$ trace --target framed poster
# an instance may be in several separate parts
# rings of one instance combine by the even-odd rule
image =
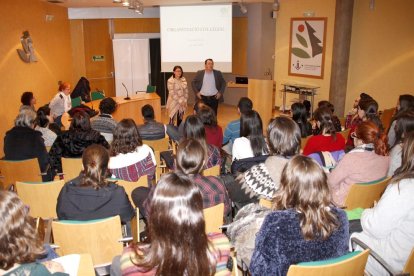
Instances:
[[[327,17],[324,18],[291,18],[291,20],[289,54],[289,75],[313,78],[323,78],[325,53],[326,29]]]

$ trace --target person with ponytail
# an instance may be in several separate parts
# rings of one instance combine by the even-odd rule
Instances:
[[[404,94],[399,96],[398,103],[397,101],[396,111],[391,121],[390,126],[388,130],[388,143],[391,148],[396,142],[398,143],[396,135],[396,130],[395,128],[398,120],[401,115],[402,114],[409,111],[413,112],[414,110],[414,96],[409,94]]]
[[[388,186],[378,202],[373,208],[365,209],[361,217],[362,233],[353,233],[352,237],[356,237],[367,245],[389,264],[393,270],[397,272],[402,270],[412,250],[414,242],[414,214],[413,216],[414,205],[414,132],[410,132],[405,135],[402,151],[402,165],[395,172],[392,177]],[[369,275],[391,275],[373,259],[369,257],[366,269]]]
[[[345,146],[345,140],[341,134],[337,133],[333,121],[333,115],[331,109],[326,107],[324,108],[318,108],[314,113],[314,118],[316,121],[317,126],[320,131],[319,134],[313,136],[308,139],[308,141],[303,150],[303,155],[308,155],[317,152],[321,152],[325,151],[332,152],[337,151],[344,150]]]
[[[66,183],[62,189],[59,195],[56,209],[59,220],[88,220],[99,219],[119,215],[123,223],[129,222],[134,215],[134,210],[123,187],[113,182],[108,181],[108,169],[109,153],[103,146],[95,144],[90,146],[84,151],[82,156],[83,170],[80,176]]]
[[[386,141],[386,135],[380,131],[377,125],[371,121],[366,121],[361,123],[351,135],[353,137],[355,148],[348,153],[341,159],[336,167],[328,176],[328,181],[334,202],[342,208],[346,197],[352,184],[370,182],[386,177],[390,161],[388,154],[388,147]]]

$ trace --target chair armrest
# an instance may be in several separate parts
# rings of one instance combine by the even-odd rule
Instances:
[[[389,273],[392,275],[400,275],[399,273],[395,272],[391,266],[381,257],[367,245],[359,239],[354,237],[352,237],[351,240],[351,244],[353,251],[354,249],[354,244],[358,245],[359,246],[364,249],[368,249],[370,250],[369,254]]]

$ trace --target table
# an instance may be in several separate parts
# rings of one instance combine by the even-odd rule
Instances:
[[[311,111],[311,118],[313,115],[314,97],[316,94],[316,90],[321,87],[308,85],[292,83],[283,83],[281,84],[285,87],[281,90],[280,90],[283,94],[283,112],[285,111],[286,107],[286,93],[290,93],[297,94],[300,96],[305,96],[306,101],[309,95],[311,98],[311,108],[310,113]]]

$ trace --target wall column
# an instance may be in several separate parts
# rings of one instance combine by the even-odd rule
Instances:
[[[335,21],[333,45],[333,50],[331,74],[329,100],[335,107],[335,113],[340,116],[344,116],[344,111],[346,98],[350,49],[352,26],[354,0],[336,0]]]

